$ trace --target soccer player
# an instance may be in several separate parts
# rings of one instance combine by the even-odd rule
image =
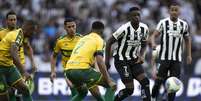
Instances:
[[[20,92],[22,93],[24,101],[32,101],[32,98],[30,94],[29,90],[26,85],[23,79],[22,80],[22,75],[25,79],[25,81],[29,79],[30,79],[30,74],[26,72],[24,65],[21,63],[19,55],[19,48],[22,47],[24,39],[30,37],[36,29],[36,24],[32,21],[27,21],[23,24],[22,28],[20,28],[16,30],[14,30],[6,34],[6,35],[0,42],[0,83],[0,88],[1,86],[0,93],[0,98],[2,101],[6,101],[10,99],[7,96],[7,85],[11,86],[15,88]],[[17,69],[18,67],[18,71]],[[20,74],[19,72],[20,70]]]
[[[76,88],[78,92],[78,94],[72,98],[72,101],[82,101],[87,94],[88,90],[89,89],[95,85],[101,85],[107,88],[111,87],[114,91],[116,89],[116,85],[111,79],[106,69],[106,67],[103,60],[103,54],[104,42],[102,38],[101,37],[102,34],[104,29],[104,25],[103,23],[99,21],[95,21],[92,25],[92,32],[89,34],[80,39],[73,50],[70,59],[67,63],[66,67],[65,68],[65,73],[67,77],[71,80],[73,84]],[[94,65],[95,59],[96,61],[100,72],[95,71],[94,67],[91,67]]]
[[[17,22],[17,16],[15,12],[13,11],[11,11],[7,13],[6,16],[6,23],[7,27],[6,28],[2,28],[0,31],[0,40],[2,40],[7,33],[14,30],[18,29],[16,24]],[[27,51],[27,54],[31,62],[32,72],[33,74],[36,70],[36,66],[33,58],[33,52],[30,44],[28,40],[29,39],[25,39],[23,43],[23,47],[20,47],[20,57],[22,64],[25,64],[25,60],[24,49],[28,50]],[[11,89],[11,92],[9,92],[10,98],[11,101],[15,101],[14,90]]]
[[[54,50],[54,51],[51,57],[51,73],[50,78],[52,82],[53,82],[53,81],[56,77],[55,67],[56,63],[56,59],[59,52],[61,52],[62,56],[62,64],[64,68],[66,64],[69,59],[73,49],[76,44],[81,37],[81,35],[76,33],[76,23],[74,19],[72,18],[67,18],[64,22],[64,28],[66,31],[68,33],[62,36],[58,39],[57,40]],[[73,97],[76,93],[76,91],[71,82],[67,77],[66,80],[66,81],[71,90],[71,94]]]
[[[191,53],[191,39],[190,35],[188,31],[188,26],[187,22],[179,18],[178,17],[180,13],[180,9],[179,4],[175,3],[172,3],[169,7],[169,9],[170,17],[160,20],[160,21],[157,26],[156,29],[150,37],[150,41],[153,48],[156,48],[155,37],[161,35],[161,39],[160,44],[161,48],[159,54],[160,62],[160,66],[158,71],[157,78],[155,81],[154,88],[153,86],[152,93],[152,97],[156,99],[157,101],[157,98],[159,91],[160,86],[164,81],[167,76],[168,71],[170,72],[170,76],[174,76],[175,77],[180,78],[182,56],[182,52],[183,48],[182,47],[183,43],[183,39],[185,42],[187,53],[187,63],[190,64],[192,60]],[[168,93],[168,101],[174,101],[176,93]]]
[[[146,47],[148,31],[148,28],[146,24],[140,22],[140,11],[139,7],[131,7],[128,13],[129,21],[121,26],[116,32],[114,32],[107,42],[106,45],[106,64],[109,69],[110,67],[110,62],[109,64],[110,56],[110,52],[112,44],[116,42],[118,43],[117,51],[115,55],[114,56],[114,62],[116,69],[120,75],[121,79],[125,86],[125,88],[119,91],[119,92],[115,97],[115,101],[120,101],[132,95],[134,90],[134,85],[133,80],[134,78],[138,80],[140,82],[141,86],[141,94],[143,101],[150,101],[150,100],[149,79],[146,77],[143,68],[141,64],[144,62],[145,51]]]

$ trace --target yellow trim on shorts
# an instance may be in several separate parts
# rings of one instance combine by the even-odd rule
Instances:
[[[89,89],[94,88],[92,87],[97,86],[97,83],[100,82],[100,81],[102,77],[102,73],[98,81],[94,82],[96,83],[87,89]]]
[[[22,77],[20,78],[10,85],[12,86],[16,84],[18,82],[23,79]]]
[[[1,93],[0,94],[0,95],[4,95],[8,94],[8,91]]]

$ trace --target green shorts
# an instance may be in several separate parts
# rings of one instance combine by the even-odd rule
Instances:
[[[12,86],[16,84],[16,83],[22,79],[22,77],[20,73],[19,72],[16,67],[12,66],[10,67],[0,66],[0,91],[6,90],[8,86]]]
[[[75,86],[80,86],[84,84],[86,84],[88,88],[92,88],[91,87],[98,84],[102,77],[101,73],[96,71],[92,68],[88,68],[90,69],[72,69],[64,71],[65,75],[74,85]]]

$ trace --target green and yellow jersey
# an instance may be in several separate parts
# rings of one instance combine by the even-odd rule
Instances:
[[[13,31],[8,29],[9,28],[0,28],[0,41],[3,39],[8,32]]]
[[[87,69],[91,67],[94,63],[95,57],[94,59],[94,55],[99,54],[103,54],[104,41],[103,40],[97,33],[89,33],[91,34],[84,36],[86,37],[81,38],[79,42],[78,42],[73,50],[73,51],[70,58],[65,67],[65,70],[72,69]]]
[[[11,30],[10,30],[7,28],[0,28],[0,42],[6,35],[7,34],[12,31],[16,30],[17,29]],[[25,64],[25,60],[24,49],[22,45],[20,48],[20,53],[19,51],[20,55],[21,63],[24,64]],[[23,44],[28,42],[28,41],[27,37],[25,40],[24,38]]]
[[[0,54],[1,52],[0,57],[0,65],[2,66],[11,67],[9,66],[14,66],[12,57],[11,56],[10,52],[11,44],[13,43],[17,43],[15,44],[19,47],[22,47],[23,42],[24,38],[22,31],[22,29],[16,29],[18,30],[14,30],[7,33],[0,42],[0,47],[1,45],[0,50]]]
[[[54,49],[54,53],[58,54],[60,51],[62,55],[62,64],[64,68],[71,55],[72,51],[74,48],[76,44],[80,39],[82,36],[78,34],[76,34],[75,37],[71,38],[66,35],[64,35],[57,39],[56,45],[55,45]]]

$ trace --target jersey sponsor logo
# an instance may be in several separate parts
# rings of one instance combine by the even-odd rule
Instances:
[[[179,38],[183,36],[178,32],[180,31],[175,30],[177,31],[172,30],[168,30],[167,32],[169,36],[178,37]]]
[[[71,57],[70,56],[72,52],[72,50],[61,50],[62,55],[67,57]]]
[[[141,45],[141,42],[138,40],[127,40],[127,44],[128,46],[132,46],[136,47]]]

